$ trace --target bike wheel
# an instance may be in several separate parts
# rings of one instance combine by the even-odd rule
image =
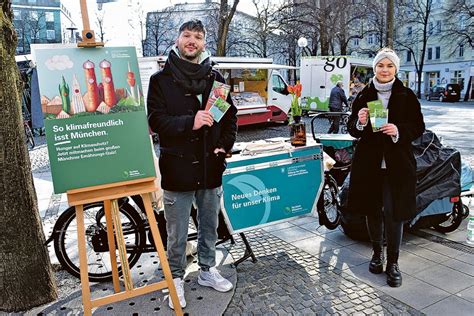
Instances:
[[[447,233],[452,232],[457,229],[460,225],[463,219],[463,205],[461,201],[459,201],[455,203],[454,202],[452,210],[450,213],[446,214],[446,220],[433,226],[434,229],[439,232],[443,233]]]
[[[25,124],[25,136],[27,144],[29,149],[33,149],[35,145],[34,138],[32,131],[29,125],[27,124]]]
[[[106,221],[103,202],[90,203],[84,206],[84,222],[86,238],[86,255],[88,262],[88,271],[89,281],[94,282],[103,282],[112,280],[112,273],[107,238]],[[74,276],[80,278],[79,259],[77,236],[77,225],[75,207],[70,207],[60,216],[54,227],[54,248],[58,260],[65,269]],[[141,254],[141,250],[145,246],[146,240],[146,235],[143,226],[143,221],[138,212],[129,203],[123,203],[119,209],[120,215],[127,251],[129,267],[131,268],[138,260]],[[118,269],[120,276],[122,272],[121,266],[118,262]],[[118,256],[118,250],[116,250],[116,256],[115,261]]]
[[[329,229],[332,230],[336,228],[339,224],[341,217],[339,209],[340,206],[338,194],[339,189],[335,180],[331,175],[325,175],[325,180],[322,193],[318,201],[318,214],[320,218],[320,222]]]
[[[349,117],[349,116],[345,115],[347,116],[342,117],[341,122],[341,129],[340,127],[341,131],[340,130],[341,134],[346,134],[348,133],[347,126],[348,121]]]

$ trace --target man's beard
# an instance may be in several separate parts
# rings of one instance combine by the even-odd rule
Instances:
[[[196,52],[192,54],[187,54],[185,50],[182,52],[180,52],[181,57],[189,61],[193,61],[194,60],[201,54],[203,50],[196,50]]]

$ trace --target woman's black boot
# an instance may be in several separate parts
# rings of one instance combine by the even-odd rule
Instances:
[[[380,242],[374,242],[372,243],[373,247],[373,255],[371,260],[369,264],[369,270],[370,272],[375,274],[379,274],[383,272],[383,260],[384,262],[383,255],[383,244]]]
[[[392,254],[388,254],[386,270],[387,278],[387,284],[391,287],[400,287],[402,284],[402,277],[398,264],[398,253]]]

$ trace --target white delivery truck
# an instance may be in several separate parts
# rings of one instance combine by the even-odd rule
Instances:
[[[309,111],[328,111],[330,91],[338,81],[342,81],[344,86],[346,97],[355,96],[365,85],[369,83],[369,79],[373,77],[372,61],[367,59],[358,58],[350,56],[305,56],[301,58],[300,75],[300,81],[302,85],[302,105],[304,110]]]
[[[271,58],[224,57],[223,57],[212,57],[211,60],[215,63],[214,68],[220,71],[226,81],[231,87],[231,96],[234,104],[238,110],[237,114],[239,126],[268,122],[282,122],[287,121],[292,97],[288,92],[288,85],[281,75],[277,70],[286,69],[296,69],[295,67],[283,65],[275,64]],[[161,56],[139,58],[140,71],[143,90],[147,91],[150,76],[164,65],[167,57]]]

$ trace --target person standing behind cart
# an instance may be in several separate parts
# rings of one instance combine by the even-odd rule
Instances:
[[[335,87],[332,88],[330,95],[329,102],[329,106],[330,112],[343,112],[343,103],[348,107],[348,102],[343,89],[342,90],[343,85],[343,81],[338,81]],[[331,125],[328,131],[329,134],[333,133],[338,134],[339,132],[339,128],[341,117],[339,116],[335,116],[331,118]]]
[[[147,103],[149,124],[152,130],[158,133],[160,141],[160,155],[159,164],[162,180],[164,207],[167,224],[167,256],[182,309],[186,306],[183,283],[186,265],[186,245],[191,207],[194,202],[197,208],[198,230],[198,263],[200,267],[198,283],[203,286],[211,287],[220,292],[227,292],[233,288],[233,284],[223,277],[215,267],[215,247],[217,239],[218,216],[220,209],[220,201],[222,194],[222,176],[226,166],[225,155],[232,147],[236,138],[237,124],[236,109],[229,95],[226,101],[232,105],[219,122],[215,122],[211,114],[204,109],[214,81],[224,82],[223,78],[217,71],[213,70],[210,61],[210,55],[205,49],[205,29],[200,20],[191,20],[181,25],[175,47],[170,52],[164,68],[151,77]],[[169,307],[174,308],[170,298]]]
[[[348,121],[348,132],[354,137],[359,139],[352,162],[348,200],[348,212],[366,215],[368,228],[373,250],[373,255],[369,265],[369,271],[376,274],[382,273],[384,260],[383,252],[384,230],[387,243],[387,264],[385,269],[387,276],[387,284],[392,287],[399,287],[403,283],[398,263],[404,221],[414,218],[416,210],[416,162],[412,150],[412,141],[421,136],[425,128],[419,102],[412,90],[403,86],[402,82],[394,76],[399,69],[399,58],[393,50],[386,48],[382,48],[373,60],[373,65],[375,76],[370,84],[359,93],[352,104],[352,112]],[[381,131],[373,132],[369,116],[367,102],[380,99],[384,107],[388,109],[388,123],[382,126]]]

